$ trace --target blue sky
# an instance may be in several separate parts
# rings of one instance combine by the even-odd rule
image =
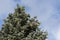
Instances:
[[[30,14],[32,17],[37,16],[38,19],[41,23],[40,28],[41,26],[43,30],[44,29],[48,31],[48,36],[47,40],[60,40],[60,0],[0,0],[0,28],[3,26],[1,26],[3,22],[3,19],[7,17],[8,13],[10,13],[14,11],[14,8],[16,8],[16,4],[19,3],[21,5],[25,6],[26,12]]]

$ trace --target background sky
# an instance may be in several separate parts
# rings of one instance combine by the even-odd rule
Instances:
[[[8,15],[10,13],[14,11],[14,8],[16,8],[16,4],[19,3],[21,5],[25,6],[26,12],[30,14],[32,17],[37,16],[38,19],[41,23],[42,24],[38,27],[42,27],[41,28],[48,31],[48,36],[47,40],[60,40],[60,0],[0,0],[0,28],[1,28],[3,23],[3,19],[5,19]]]

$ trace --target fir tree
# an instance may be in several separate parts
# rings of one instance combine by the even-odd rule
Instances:
[[[6,19],[4,20],[4,24],[2,25],[2,29],[0,31],[0,40],[45,40],[47,37],[47,33],[43,31],[41,31],[38,27],[40,24],[38,20],[36,20],[36,17],[31,18],[30,15],[25,12],[25,8],[22,6],[17,5],[17,9],[16,7],[14,13],[10,13]]]

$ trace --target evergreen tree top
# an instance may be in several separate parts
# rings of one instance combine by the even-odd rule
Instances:
[[[47,33],[40,30],[39,30],[38,26],[40,25],[39,21],[35,18],[38,18],[36,17],[31,18],[29,13],[28,15],[25,11],[25,8],[23,6],[19,6],[17,3],[17,7],[14,12],[15,13],[10,13],[6,19],[4,21],[4,25],[3,23],[2,28],[0,32],[0,40],[45,40],[47,36],[46,37]]]

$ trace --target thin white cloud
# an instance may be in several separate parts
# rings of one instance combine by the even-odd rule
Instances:
[[[60,29],[59,29],[56,36],[56,40],[60,40]]]
[[[54,35],[56,40],[60,40],[60,25],[58,26],[59,28],[56,28],[55,32],[52,34]]]

